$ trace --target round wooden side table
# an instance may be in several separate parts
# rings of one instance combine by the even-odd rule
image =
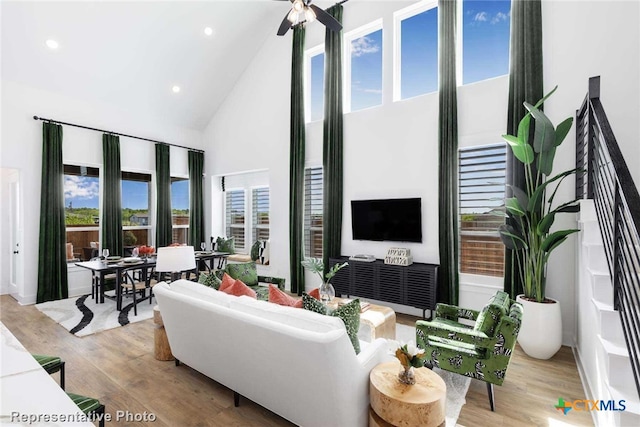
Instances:
[[[398,374],[402,368],[398,360],[377,365],[370,373],[370,396],[371,408],[369,414],[369,426],[424,427],[444,427],[446,423],[445,418],[446,385],[441,377],[427,368],[415,368],[416,385],[405,385],[398,380]]]
[[[156,305],[153,309],[155,326],[154,331],[154,343],[155,347],[154,349],[155,359],[163,361],[169,361],[174,360],[168,340],[159,307]]]

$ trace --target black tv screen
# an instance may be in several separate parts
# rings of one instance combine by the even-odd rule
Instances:
[[[422,242],[421,203],[421,198],[406,198],[402,199],[366,200],[351,200],[352,226],[353,240],[391,241],[412,242]]]

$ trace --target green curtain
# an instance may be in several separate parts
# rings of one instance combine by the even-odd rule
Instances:
[[[200,243],[205,242],[203,196],[203,180],[204,152],[189,151],[188,154],[190,198],[189,205],[189,236],[188,240],[190,245],[194,246],[196,250],[200,250]]]
[[[304,59],[305,27],[296,25],[293,32],[291,80],[290,144],[290,182],[289,215],[290,265],[291,291],[300,295],[305,290],[304,275],[304,270],[301,264],[304,256],[304,183],[305,151],[304,84]]]
[[[156,217],[156,247],[162,247],[167,246],[172,243],[172,226],[171,203],[171,188],[170,165],[170,146],[163,144],[156,144],[155,148],[156,164],[156,182],[157,194]]]
[[[324,272],[327,273],[329,269],[329,258],[341,256],[342,211],[343,205],[343,136],[342,83],[342,31],[333,31],[327,28],[325,32],[325,60],[324,93],[323,162],[323,252]],[[343,10],[343,5],[335,5],[327,10],[338,22],[342,22]]]
[[[457,111],[456,52],[456,0],[439,0],[438,5],[439,35],[439,213],[439,253],[440,259],[437,298],[439,302],[457,305],[459,289],[458,260],[458,203],[457,199],[458,187],[457,180],[458,134]]]
[[[102,248],[109,250],[110,255],[124,255],[123,248],[122,214],[121,201],[121,169],[119,136],[108,134],[103,134],[103,166],[104,170],[103,189],[102,236],[101,243]]]
[[[507,133],[511,135],[517,134],[517,128],[520,121],[527,112],[522,103],[527,102],[533,105],[543,97],[543,72],[541,0],[512,0],[511,17],[510,62]],[[523,292],[522,285],[518,272],[520,268],[515,255],[512,251],[505,248],[505,260],[504,291],[514,298]],[[512,155],[511,150],[507,150],[506,175],[507,185],[514,185],[524,189],[524,165]],[[509,186],[506,190],[506,197],[513,197]],[[533,132],[534,124],[532,120],[530,132]]]
[[[62,141],[63,135],[62,126],[51,123],[43,122],[43,143],[39,240],[38,274],[37,303],[68,298],[65,219],[64,196],[64,171],[62,151]]]

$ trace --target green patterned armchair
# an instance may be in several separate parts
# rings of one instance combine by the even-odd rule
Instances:
[[[437,304],[433,321],[424,321],[420,320],[416,322],[416,337],[418,347],[425,349],[428,356],[425,361],[427,365],[436,366],[444,370],[481,380],[486,382],[491,410],[494,411],[493,384],[502,385],[515,344],[520,327],[523,310],[522,305],[510,299],[507,293],[498,291],[480,312],[445,304]],[[476,322],[472,325],[459,323],[459,319],[467,319]]]

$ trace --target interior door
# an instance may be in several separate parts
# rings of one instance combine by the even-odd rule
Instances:
[[[23,265],[22,234],[22,214],[20,206],[21,199],[20,188],[19,171],[15,170],[10,172],[8,176],[10,196],[9,201],[10,205],[9,222],[11,251],[10,270],[10,293],[17,298],[22,287]]]

